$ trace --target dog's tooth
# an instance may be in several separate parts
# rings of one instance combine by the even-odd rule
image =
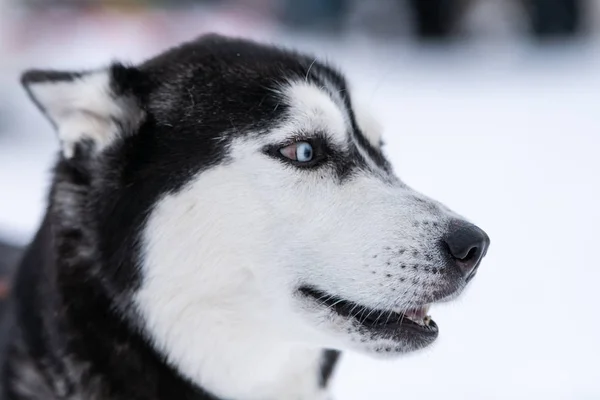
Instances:
[[[431,318],[430,316],[426,316],[423,320],[424,325],[429,326],[430,322],[431,322]]]

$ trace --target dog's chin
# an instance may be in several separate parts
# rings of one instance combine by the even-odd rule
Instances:
[[[428,306],[414,308],[401,313],[396,311],[371,309],[365,306],[320,291],[310,287],[301,287],[298,291],[301,300],[312,313],[319,315],[319,326],[338,336],[342,335],[344,344],[340,348],[348,347],[363,352],[386,357],[391,357],[423,348],[434,342],[438,335],[438,328],[436,324],[427,314]]]

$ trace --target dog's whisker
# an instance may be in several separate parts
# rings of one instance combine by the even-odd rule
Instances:
[[[366,321],[370,316],[375,310],[375,308],[373,308],[367,315],[365,319]]]
[[[308,82],[308,78],[311,70],[314,64],[316,63],[317,59],[318,58],[315,58],[307,70],[305,77],[305,82]]]

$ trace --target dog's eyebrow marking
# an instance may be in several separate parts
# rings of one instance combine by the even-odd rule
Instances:
[[[336,105],[340,111],[345,116],[348,135],[351,143],[357,148],[359,156],[364,162],[364,166],[383,177],[389,175],[391,168],[389,164],[379,149],[381,142],[381,127],[373,117],[363,108],[359,108],[359,112],[355,113],[346,81],[341,75],[331,68],[321,66],[318,68],[313,68],[313,72],[310,76],[316,86],[321,90],[325,92]]]
[[[339,180],[342,182],[355,175],[354,171],[363,170],[378,176],[386,182],[390,180],[390,167],[383,156],[362,133],[357,124],[345,84],[341,79],[331,78],[323,73],[323,66],[315,62],[307,74],[309,81],[304,81],[305,75],[299,80],[289,81],[278,89],[283,100],[289,108],[288,121],[285,128],[271,136],[273,139],[288,140],[291,132],[324,132],[328,142],[334,150],[339,150],[339,156],[332,160]]]
[[[348,117],[331,96],[327,92],[318,87],[312,82],[297,81],[290,83],[282,88],[284,98],[290,109],[289,114],[288,127],[284,135],[288,137],[290,132],[324,132],[330,141],[335,143],[339,146],[346,146],[346,132],[350,124]]]

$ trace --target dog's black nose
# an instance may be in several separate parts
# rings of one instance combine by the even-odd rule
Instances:
[[[480,228],[464,221],[453,221],[450,225],[450,230],[445,238],[445,242],[456,264],[469,281],[474,275],[481,260],[486,253],[490,243],[488,235]]]

